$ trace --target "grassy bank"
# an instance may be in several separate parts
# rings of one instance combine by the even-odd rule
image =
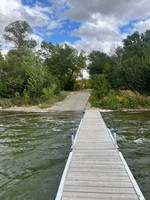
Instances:
[[[129,109],[141,109],[143,108],[150,109],[150,97],[143,95],[135,91],[136,92],[134,92],[130,90],[124,90],[120,91],[110,90],[106,95],[101,98],[97,98],[96,94],[95,96],[95,91],[92,91],[91,95],[90,100],[92,106],[95,107],[106,109],[116,110]]]
[[[62,92],[58,95],[53,95],[49,98],[45,99],[47,100],[39,99],[33,99],[29,101],[27,101],[27,96],[26,98],[18,96],[14,96],[16,97],[10,99],[2,98],[0,100],[0,107],[4,108],[2,109],[8,108],[14,106],[18,106],[29,107],[34,105],[38,105],[40,109],[41,108],[42,109],[50,107],[55,103],[61,101],[63,101],[66,97],[68,94],[68,92],[64,92],[64,91]]]

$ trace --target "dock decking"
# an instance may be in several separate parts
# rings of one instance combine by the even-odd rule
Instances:
[[[109,134],[105,124],[100,114],[99,110],[86,110],[81,126],[78,133],[77,139],[74,146],[73,151],[71,155],[70,161],[68,165],[69,167],[64,177],[64,183],[62,187],[62,193],[61,195],[58,194],[56,198],[58,200],[58,196],[61,196],[61,200],[90,200],[103,199],[107,200],[111,199],[118,200],[133,200],[144,199],[144,198],[141,192],[137,196],[137,193],[130,176],[123,163],[118,151]]]

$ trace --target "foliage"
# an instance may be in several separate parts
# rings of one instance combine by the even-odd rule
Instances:
[[[38,108],[43,109],[51,107],[51,105],[46,103],[43,103],[38,106],[40,107]]]
[[[13,97],[16,92],[22,93],[24,89],[25,70],[25,67],[23,62],[24,58],[25,57],[29,57],[27,56],[31,53],[30,52],[23,48],[21,48],[17,50],[15,49],[10,50],[6,56],[5,62],[3,62],[3,65],[1,69],[2,71],[2,75],[0,83],[1,87],[0,88],[0,97],[10,98]]]
[[[148,97],[140,95],[139,93],[130,91],[122,91],[118,92],[114,90],[110,90],[107,95],[103,97],[104,98],[98,100],[92,101],[92,106],[98,107],[106,109],[110,109],[114,110],[119,109],[117,110],[124,109],[131,109],[146,108],[150,108],[150,99]]]
[[[60,80],[61,85],[61,89],[70,90],[74,89],[75,79],[76,81],[77,76],[81,76],[81,69],[85,68],[86,64],[86,57],[85,57],[83,52],[79,53],[77,50],[70,46],[66,44],[62,45],[56,44],[55,47],[52,43],[44,42],[44,40],[41,46],[43,50],[41,54],[45,57],[45,61],[44,62],[46,66],[47,66],[50,73],[55,76]]]
[[[150,91],[150,78],[149,80],[150,72],[150,30],[148,30],[144,33],[140,34],[138,32],[134,32],[132,35],[128,35],[126,39],[122,40],[124,45],[123,47],[118,46],[115,50],[114,54],[111,56],[107,56],[104,54],[100,52],[93,52],[89,55],[90,63],[88,67],[90,75],[97,74],[103,74],[108,81],[111,87],[112,88],[116,90],[125,89],[135,90],[141,93],[149,93]]]
[[[46,66],[43,65],[37,57],[33,57],[35,58],[32,61],[32,63],[27,63],[26,66],[25,70],[26,76],[26,86],[30,97],[36,101],[37,103],[41,100],[46,100],[50,98],[52,96],[56,94],[59,94],[60,90],[60,85],[58,79],[50,74],[47,69]]]
[[[149,107],[149,101],[146,97],[141,95],[150,93],[150,30],[147,30],[143,33],[135,32],[123,40],[123,47],[119,46],[116,48],[114,54],[110,56],[104,53],[97,51],[92,51],[88,57],[89,61],[88,68],[91,80],[77,80],[78,77],[82,77],[81,71],[86,67],[86,57],[83,51],[79,52],[74,48],[66,44],[61,45],[59,44],[54,45],[50,42],[42,41],[41,48],[38,52],[34,53],[33,49],[37,42],[29,38],[33,31],[29,24],[25,21],[17,21],[9,24],[5,28],[4,36],[6,41],[14,43],[16,48],[10,50],[4,58],[0,51],[0,98],[11,98],[11,104],[24,105],[42,103],[51,104],[60,96],[59,94],[61,90],[68,90],[93,88],[90,99],[93,105],[97,106],[101,106],[105,108],[118,109],[126,108]],[[137,93],[130,94],[126,92],[119,92],[120,90],[127,91],[137,91]]]
[[[1,53],[1,50],[0,53],[0,71],[3,64],[4,60],[4,59]]]
[[[12,42],[14,43],[16,48],[24,47],[33,48],[36,46],[36,41],[31,38],[30,40],[29,37],[33,32],[33,31],[31,27],[28,23],[29,22],[23,21],[21,21],[17,20],[19,21],[12,22],[6,26],[4,31],[5,33],[3,35],[6,41],[8,42]]]
[[[104,53],[97,51],[92,51],[89,55],[88,57],[90,62],[90,64],[88,66],[89,73],[90,75],[97,74],[102,74],[104,69],[107,63],[108,64],[110,62],[109,57]]]
[[[95,88],[100,85],[98,80],[94,76],[95,82],[95,86],[91,85],[94,89],[90,98],[93,106],[112,109],[135,108],[150,108],[150,100],[142,94],[150,92],[150,78],[149,80],[150,74],[150,31],[148,30],[144,33],[140,35],[137,31],[131,35],[127,36],[127,38],[123,40],[124,46],[122,47],[117,47],[115,51],[114,55],[113,55],[107,59],[105,64],[103,64],[103,72],[100,65],[97,71],[98,61],[102,60],[100,54],[94,54],[99,58],[95,58],[89,66],[92,65],[95,69],[94,74],[102,74],[108,82],[103,82],[107,89],[108,83],[112,88],[110,91],[109,89],[103,92],[102,93],[103,89],[99,88]],[[119,92],[119,89],[127,91],[129,90],[134,91],[138,92]],[[96,59],[96,64],[94,63]],[[93,74],[91,77],[92,78]]]
[[[90,96],[91,101],[95,101],[95,100],[103,98],[108,92],[110,87],[108,82],[104,75],[93,75],[91,78],[91,85],[93,89],[91,93],[91,98]]]
[[[3,97],[9,98],[13,98],[13,103],[18,105],[25,104],[25,105],[39,103],[40,99],[45,98],[43,90],[44,91],[47,89],[51,90],[51,86],[54,89],[53,84],[55,84],[55,91],[53,91],[54,94],[58,94],[60,90],[60,87],[59,82],[57,78],[52,76],[48,71],[48,69],[43,64],[39,58],[29,49],[23,47],[18,49],[13,49],[9,51],[6,57],[5,64],[4,64],[2,69],[5,75],[4,74],[0,82],[0,96]]]
[[[76,83],[76,79],[78,76],[82,76],[81,71],[86,65],[86,57],[83,51],[79,52],[74,48],[66,44],[62,45],[58,44],[54,45],[50,42],[42,42],[41,48],[38,52],[34,53],[33,49],[36,45],[36,41],[30,39],[30,35],[34,32],[33,31],[29,24],[25,21],[16,21],[6,25],[3,36],[7,42],[14,42],[15,48],[10,50],[4,59],[0,51],[0,98],[11,98],[11,103],[16,105],[20,105],[37,104],[41,102],[51,103],[58,98],[64,98],[59,95],[60,90],[74,90]]]
[[[6,99],[2,98],[4,99],[0,99],[0,107],[4,108],[8,108],[12,106],[12,104],[11,99]]]
[[[75,87],[76,90],[89,89],[91,89],[91,80],[89,79],[83,79],[79,80],[76,80]]]
[[[124,51],[123,47],[119,46],[117,46],[117,48],[115,50],[114,54],[112,55],[112,59],[114,63],[115,63],[118,68],[121,67],[122,63],[122,62]]]

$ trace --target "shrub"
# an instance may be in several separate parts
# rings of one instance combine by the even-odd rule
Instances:
[[[91,81],[91,85],[93,89],[91,93],[91,101],[96,100],[102,99],[109,91],[110,87],[108,82],[104,75],[93,75]]]
[[[0,107],[4,108],[8,108],[12,106],[12,104],[11,99],[6,99],[2,98],[4,99],[0,99]]]
[[[130,91],[129,90],[125,91],[116,92],[115,90],[110,90],[107,95],[100,99],[97,99],[92,96],[91,100],[92,102],[92,106],[115,110],[116,109],[133,109],[146,108],[150,108],[150,99],[147,97],[143,96],[140,94],[136,92]]]

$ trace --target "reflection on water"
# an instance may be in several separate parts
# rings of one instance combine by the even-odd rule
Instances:
[[[150,198],[150,113],[149,111],[137,112],[120,112],[116,111],[118,112],[112,112],[102,113],[102,115],[105,121],[108,128],[113,131],[113,130],[117,130],[117,137],[118,145],[126,160],[143,193],[145,197],[145,199],[149,200]]]
[[[0,199],[5,200],[51,200],[55,199],[55,197],[63,169],[70,150],[71,142],[70,134],[72,131],[76,132],[78,126],[82,115],[81,113],[68,113],[64,114],[56,113],[18,113],[0,112]]]

